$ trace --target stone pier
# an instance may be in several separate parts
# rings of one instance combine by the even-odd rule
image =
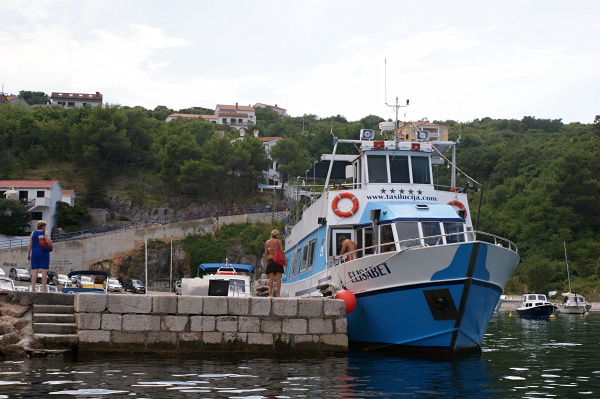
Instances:
[[[327,298],[305,298],[299,299],[247,297],[195,296],[76,294],[75,299],[75,310],[78,332],[78,351],[140,353],[161,353],[174,352],[185,353],[231,351],[240,352],[302,352],[309,353],[346,351],[348,347],[346,312],[344,301]]]

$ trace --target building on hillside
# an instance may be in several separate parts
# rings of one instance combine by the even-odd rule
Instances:
[[[268,108],[278,113],[280,117],[288,116],[287,114],[287,110],[277,106],[277,104],[273,105],[270,105],[262,103],[257,103],[252,107],[257,108]]]
[[[66,203],[70,205],[70,206],[74,206],[75,204],[75,194],[74,190],[63,190],[62,192],[61,201]]]
[[[7,96],[6,98],[10,104],[17,105],[27,106],[28,107],[29,105],[25,100],[20,97],[16,96]],[[1,99],[0,101],[1,103]]]
[[[264,178],[264,182],[259,185],[264,188],[264,186],[279,186],[281,183],[281,178],[277,169],[278,166],[276,161],[273,160],[270,155],[271,150],[276,143],[282,138],[280,137],[259,137],[259,130],[253,130],[253,136],[257,138],[262,142],[265,149],[266,154],[268,158],[271,162],[268,170],[263,171]],[[246,129],[242,128],[240,131],[240,137],[231,140],[231,143],[244,139],[246,135]]]
[[[103,95],[97,91],[95,94],[73,93],[52,92],[50,99],[52,105],[59,105],[67,109],[72,109],[86,107],[93,107],[102,106],[103,102]]]
[[[423,140],[419,136],[419,132],[425,133],[429,136],[428,141],[448,141],[448,137],[449,127],[444,126],[428,122],[422,122],[404,123],[400,122],[398,134],[403,141],[414,141]]]
[[[247,128],[250,125],[256,124],[256,118],[255,109],[250,106],[242,106],[237,103],[234,105],[217,104],[215,111],[215,116],[217,116],[217,123],[219,124],[228,125],[237,129]]]
[[[5,94],[0,92],[0,105],[6,104],[10,104],[10,102],[8,98]]]
[[[67,190],[63,191],[57,180],[0,180],[0,198],[9,198],[17,200],[26,206],[31,215],[30,231],[35,230],[36,221],[43,220],[47,222],[47,230],[50,234],[55,224],[56,203],[62,201],[73,205],[75,195],[72,190]]]
[[[174,113],[167,116],[166,120],[164,121],[169,122],[176,119],[198,119],[205,120],[211,122],[215,124],[217,123],[217,116],[215,115],[210,115],[192,114]]]

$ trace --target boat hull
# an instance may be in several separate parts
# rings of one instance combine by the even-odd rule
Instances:
[[[557,307],[554,305],[550,304],[546,305],[535,306],[524,309],[517,308],[516,310],[520,317],[525,318],[547,318],[555,314]]]
[[[587,304],[589,305],[571,306],[564,306],[559,307],[559,309],[561,313],[570,314],[583,314],[587,312],[591,309],[591,305]]]
[[[356,308],[347,315],[349,343],[368,348],[385,348],[431,350],[453,352],[480,348],[486,329],[507,281],[519,258],[516,253],[505,248],[483,242],[469,242],[460,244],[415,248],[409,250],[375,255],[340,264],[329,275],[332,282],[342,285],[354,293],[357,299]],[[299,296],[310,291],[306,286],[298,286],[296,290],[290,289],[290,296]],[[315,281],[322,282],[328,279],[322,274]]]

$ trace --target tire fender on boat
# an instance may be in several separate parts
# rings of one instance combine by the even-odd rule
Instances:
[[[460,202],[456,200],[452,200],[447,203],[447,205],[450,205],[454,207],[458,208],[457,211],[458,214],[461,218],[466,219],[467,213],[466,207]]]
[[[358,198],[353,194],[348,192],[344,192],[335,196],[332,202],[332,209],[335,214],[340,217],[350,217],[354,215],[357,211],[359,207],[359,203]],[[353,205],[350,211],[341,211],[338,206],[339,201],[343,198],[351,199]]]

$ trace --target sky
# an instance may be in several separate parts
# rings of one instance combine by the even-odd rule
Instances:
[[[396,97],[403,106],[409,98],[410,105],[398,109],[400,121],[430,120],[467,122],[483,118],[520,120],[525,116],[591,124],[600,111],[600,4],[595,0],[369,0],[251,0],[126,0],[61,0],[43,1],[1,0],[0,5],[0,82],[6,95],[27,91],[82,93],[102,92],[105,103],[152,109],[160,105],[177,110],[197,106],[214,109],[217,104],[253,105],[260,102],[285,108],[290,116],[313,114],[322,118],[339,114],[353,122],[371,114],[393,120]]]

